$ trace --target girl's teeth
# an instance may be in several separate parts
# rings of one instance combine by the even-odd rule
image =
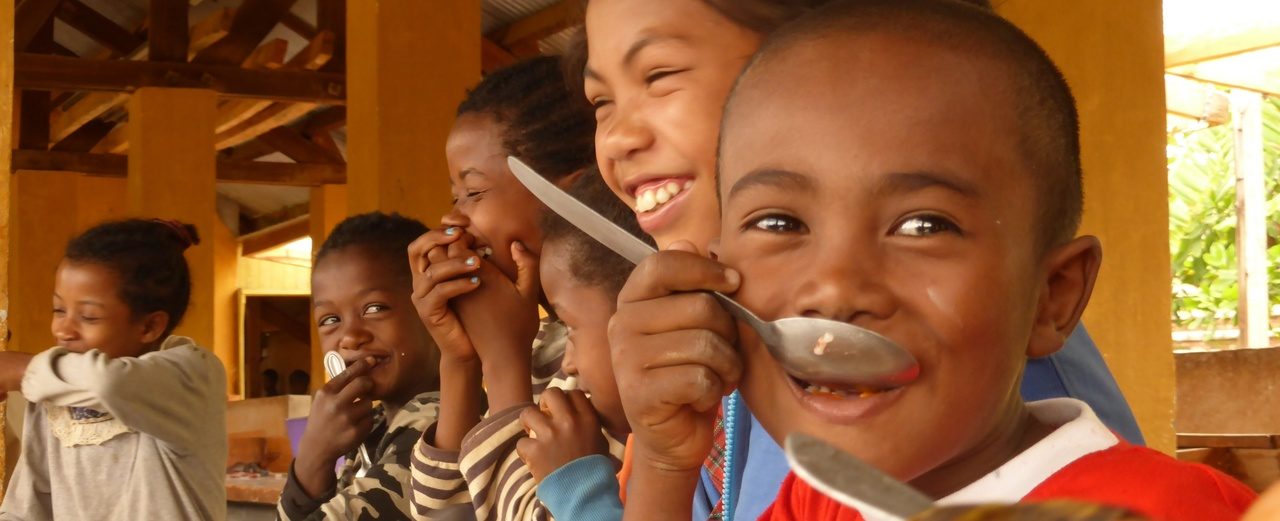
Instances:
[[[694,184],[695,183],[691,180],[686,180],[682,186],[682,190],[688,190],[692,188]]]
[[[656,194],[654,196],[658,204],[664,204],[670,200],[673,194],[671,194],[663,188],[661,188],[650,193]]]
[[[669,195],[673,197],[681,192],[682,188],[675,182],[664,184],[663,188]]]
[[[493,251],[491,247],[484,247],[478,252],[481,257],[486,258],[492,255]]]
[[[693,181],[687,181],[682,185],[676,181],[671,181],[658,186],[654,188],[647,189],[639,194],[636,201],[635,210],[640,213],[648,212],[668,202],[683,191],[692,187]]]

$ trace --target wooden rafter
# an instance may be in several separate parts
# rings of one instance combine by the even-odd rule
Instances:
[[[344,106],[332,106],[316,110],[305,117],[287,125],[287,128],[291,128],[321,146],[329,150],[338,161],[342,161],[342,155],[333,142],[330,133],[346,124],[346,111]],[[259,137],[245,142],[234,147],[221,150],[221,157],[225,159],[240,160],[250,160],[257,159],[278,151]]]
[[[79,152],[86,152],[90,150],[116,127],[116,123],[98,119],[85,124],[69,135],[55,143],[50,149],[56,151]]]
[[[273,70],[283,65],[284,57],[287,51],[288,41],[281,39],[274,39],[259,47],[243,64],[246,69]],[[121,125],[108,135],[94,148],[94,152],[122,154],[128,150],[128,142],[127,129],[126,125]],[[254,106],[269,106],[272,102],[268,100],[226,100],[219,108],[219,113],[215,121],[220,121],[224,114],[232,107],[246,104]]]
[[[51,108],[51,92],[29,90],[21,92],[20,100],[14,104],[18,107],[17,130],[17,140],[19,148],[31,150],[46,150],[50,142],[49,116]],[[40,29],[34,33],[28,45],[33,51],[44,52],[48,50],[53,42],[53,19],[46,19]]]
[[[185,62],[188,58],[190,42],[190,30],[188,24],[188,2],[168,0],[149,0],[149,14],[150,24],[148,36],[149,59],[153,61],[176,62]]]
[[[240,238],[243,256],[250,256],[293,241],[300,238],[308,236],[310,232],[310,221],[309,216],[303,215],[245,235]]]
[[[18,3],[14,12],[14,52],[24,52],[58,9],[60,0],[26,0]]]
[[[496,43],[487,37],[481,37],[481,44],[482,72],[487,74],[495,70],[517,62],[518,58],[509,51]]]
[[[244,61],[288,12],[296,0],[245,0],[236,11],[230,33],[219,41],[200,52],[192,60],[192,64],[212,64],[229,65],[238,64]]]
[[[258,138],[264,143],[298,163],[341,163],[343,158],[333,156],[330,151],[303,136],[300,132],[286,126],[280,126],[263,133]]]
[[[346,183],[345,164],[310,164],[220,160],[217,166],[217,180],[224,182],[297,186],[315,186]],[[12,170],[37,172],[48,171],[76,172],[86,175],[108,177],[125,177],[127,173],[127,157],[122,155],[47,151],[15,150],[13,155]]]
[[[538,55],[540,51],[538,44],[541,40],[568,28],[572,23],[577,8],[575,0],[561,0],[535,13],[489,33],[486,36],[518,57],[523,58]]]
[[[57,18],[110,50],[115,54],[124,56],[129,54],[142,45],[143,40],[128,30],[119,26],[115,22],[78,0],[62,0],[56,14]]]
[[[122,105],[128,100],[128,94],[116,92],[91,92],[68,107],[56,107],[51,115],[51,137],[56,142],[70,135],[81,126]],[[232,13],[231,9],[219,9],[196,24],[190,31],[190,45],[189,53],[197,52],[223,37],[229,30]],[[145,46],[141,45],[125,57],[129,59],[146,59],[149,55],[149,49]]]
[[[1165,67],[1170,68],[1229,57],[1272,47],[1280,46],[1280,20],[1259,19],[1251,21],[1247,28],[1226,34],[1220,34],[1213,38],[1198,38],[1193,43],[1189,41],[1180,45],[1174,42],[1168,42],[1165,58]]]
[[[288,12],[281,20],[281,24],[293,31],[300,36],[309,40],[315,36],[318,30],[316,27],[292,12]]]
[[[338,104],[345,103],[345,79],[341,74],[287,71],[253,71],[231,66],[147,62],[121,60],[113,61],[90,60],[25,53],[15,55],[15,83],[18,88],[38,90],[80,90],[114,92],[129,92],[145,86],[210,88],[229,98],[271,99],[281,101]]]
[[[316,30],[321,31],[331,31],[335,34],[334,47],[334,54],[321,70],[328,72],[342,72],[346,70],[346,29],[347,25],[346,6],[347,0],[317,0],[316,10],[317,14],[317,21]]]

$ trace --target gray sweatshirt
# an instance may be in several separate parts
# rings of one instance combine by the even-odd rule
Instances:
[[[0,520],[221,520],[226,518],[225,467],[227,457],[225,371],[216,356],[184,337],[170,336],[159,350],[139,357],[109,358],[95,349],[79,355],[61,348],[52,348],[32,358],[22,383],[22,394],[30,401],[23,431],[22,453],[0,508]]]

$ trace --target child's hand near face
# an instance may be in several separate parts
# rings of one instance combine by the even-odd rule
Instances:
[[[346,370],[320,388],[314,396],[307,426],[299,445],[299,451],[295,458],[295,473],[302,488],[313,498],[319,497],[335,486],[336,480],[334,469],[338,458],[357,448],[368,436],[373,426],[373,409],[366,395],[373,390],[373,383],[368,375],[372,362],[368,359],[361,359],[349,365]]]
[[[470,248],[471,237],[457,229],[453,234],[448,234],[443,230],[431,230],[410,244],[408,251],[413,281],[413,301],[420,317],[441,351],[443,365],[473,362],[477,356],[473,345],[458,316],[450,305],[451,299],[470,292],[479,287],[472,279],[480,265],[479,258]]]
[[[531,406],[521,413],[520,420],[531,436],[518,441],[516,447],[517,453],[530,469],[536,482],[540,482],[548,475],[562,466],[582,457],[597,454],[609,455],[609,446],[602,434],[598,417],[590,401],[582,391],[574,390],[566,392],[560,389],[550,388],[543,392],[538,407]]]
[[[711,450],[713,422],[721,398],[736,387],[743,371],[740,356],[734,346],[737,339],[735,321],[710,295],[699,291],[735,292],[741,280],[737,272],[698,254],[692,245],[682,241],[641,261],[620,293],[618,309],[610,324],[609,336],[617,385],[636,441],[636,462],[660,471],[697,471]]]

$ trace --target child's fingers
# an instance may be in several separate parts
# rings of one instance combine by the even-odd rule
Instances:
[[[443,260],[445,252],[443,250],[438,253],[432,252],[439,247],[455,242],[462,236],[461,232],[450,235],[445,234],[443,230],[431,230],[418,237],[408,246],[408,254],[411,266],[415,272],[419,273],[434,260]]]
[[[668,250],[658,252],[644,259],[634,270],[621,291],[618,299],[620,303],[640,301],[661,297],[672,293],[703,290],[731,293],[737,290],[741,279],[739,273],[714,260],[687,251]]]
[[[336,395],[350,383],[355,378],[367,373],[370,367],[369,362],[362,358],[350,364],[340,373],[326,383],[321,389],[330,395]]]
[[[537,407],[531,406],[522,411],[519,418],[526,431],[531,438],[537,439],[540,437],[545,438],[550,435],[553,431],[551,424],[551,419]]]
[[[596,416],[596,412],[589,399],[584,392],[577,390],[567,392],[568,399],[573,408],[580,418],[587,418]]]
[[[433,326],[441,324],[449,313],[448,302],[454,298],[473,291],[480,286],[481,280],[475,276],[470,277],[458,278],[437,284],[427,293],[419,297],[415,294],[415,298],[422,309],[428,310],[423,318],[431,322],[426,325]]]
[[[706,330],[681,330],[650,338],[651,342],[647,342],[646,348],[638,350],[642,359],[637,361],[644,369],[649,370],[667,367],[690,366],[698,366],[708,368],[727,389],[734,389],[741,380],[743,369],[741,357],[735,348],[722,337]]]
[[[574,412],[573,407],[565,393],[561,389],[553,388],[547,388],[541,395],[539,402],[539,407],[551,420],[571,419]]]
[[[365,397],[373,390],[373,381],[367,375],[361,374],[351,379],[335,396],[341,403],[349,403]]]
[[[690,329],[707,329],[727,339],[736,340],[737,329],[733,318],[711,295],[701,292],[668,295],[662,298],[624,303],[610,321],[611,336],[616,331],[621,333],[647,335]]]
[[[655,369],[646,372],[645,380],[652,383],[630,391],[646,397],[645,401],[651,404],[663,404],[669,406],[689,406],[701,413],[715,409],[719,404],[727,389],[717,375],[707,367],[698,365],[682,365]]]
[[[452,258],[439,263],[434,263],[422,273],[429,282],[436,284],[469,274],[479,268],[482,261],[478,256],[473,255],[463,258]]]
[[[531,300],[536,298],[540,290],[539,271],[539,261],[538,257],[529,252],[525,246],[518,242],[513,242],[511,246],[511,255],[516,265],[517,275],[515,283],[517,291],[525,298]]]
[[[470,256],[476,256],[476,252],[471,249],[474,238],[464,232],[458,231],[463,238],[455,241],[442,248],[445,258],[451,259],[458,258],[464,258]],[[436,262],[444,260],[443,258]]]

